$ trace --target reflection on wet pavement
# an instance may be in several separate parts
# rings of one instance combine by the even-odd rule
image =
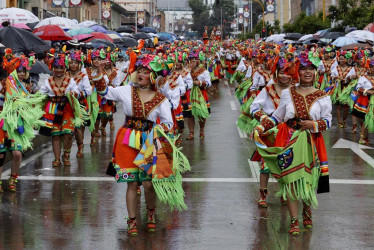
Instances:
[[[313,211],[314,228],[310,231],[302,228],[300,236],[295,238],[288,235],[289,218],[287,207],[280,204],[279,198],[274,197],[279,185],[270,182],[269,209],[257,208],[258,185],[248,162],[254,148],[253,143],[247,138],[241,138],[235,124],[239,111],[231,108],[230,101],[236,101],[233,94],[234,86],[227,87],[221,83],[220,92],[212,97],[212,115],[208,121],[205,140],[183,141],[183,150],[191,162],[192,170],[184,176],[190,180],[184,183],[187,204],[189,208],[185,213],[170,212],[165,205],[158,203],[156,215],[157,230],[154,234],[145,231],[146,209],[143,195],[139,197],[138,224],[140,233],[138,237],[129,237],[126,232],[126,204],[125,200],[126,184],[118,184],[108,179],[105,173],[110,157],[115,134],[107,129],[108,135],[99,139],[99,143],[91,149],[89,145],[90,135],[86,130],[84,158],[75,159],[76,145],[73,146],[71,167],[52,168],[53,153],[49,144],[45,149],[50,150],[31,161],[21,168],[20,175],[35,178],[19,180],[17,193],[4,192],[0,197],[0,249],[257,249],[371,249],[374,232],[374,186],[370,184],[332,184],[331,193],[319,195],[319,207]],[[331,178],[346,180],[374,180],[374,169],[349,149],[331,149],[339,138],[356,141],[348,132],[337,128],[335,124],[326,134],[326,144],[329,156]],[[36,180],[37,176],[92,177],[106,177],[101,179],[61,180]],[[115,115],[116,129],[121,126],[123,120],[120,109]],[[212,181],[212,178],[222,178],[228,181]],[[366,154],[374,156],[374,152],[365,149]],[[237,178],[248,178],[241,182],[236,182]],[[197,181],[195,178],[208,178]]]

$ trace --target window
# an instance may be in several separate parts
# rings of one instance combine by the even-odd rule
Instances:
[[[32,7],[32,12],[35,16],[39,17],[38,12],[38,7]]]

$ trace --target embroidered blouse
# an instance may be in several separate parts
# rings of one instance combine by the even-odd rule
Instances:
[[[332,110],[332,105],[330,97],[325,92],[321,90],[317,90],[314,92],[305,96],[302,95],[297,92],[295,86],[293,86],[289,89],[286,89],[282,91],[280,103],[278,108],[277,108],[269,119],[265,119],[262,123],[263,127],[267,130],[273,127],[277,124],[282,122],[286,122],[294,118],[297,118],[301,120],[314,120],[314,128],[310,130],[313,133],[322,132],[330,128],[331,124],[332,116],[331,114]]]
[[[372,76],[364,75],[359,78],[356,88],[357,90],[360,94],[364,94],[364,91],[367,90],[372,89],[374,88],[373,83],[374,85],[374,77]]]
[[[74,79],[78,87],[78,91],[80,92],[81,96],[87,97],[91,95],[92,93],[92,87],[91,87],[89,79],[87,75],[82,72],[78,72],[80,73]]]
[[[280,98],[277,93],[275,89],[275,86],[272,80],[271,80],[268,85],[264,88],[263,88],[259,94],[254,100],[250,107],[250,113],[256,120],[260,121],[263,119],[264,115],[267,116],[271,116],[276,109],[279,105],[280,101]]]
[[[50,97],[59,96],[63,96],[67,93],[70,92],[74,92],[80,95],[77,84],[76,83],[73,78],[68,77],[70,76],[65,76],[61,86],[59,88],[56,84],[53,76],[52,76],[47,79],[46,80],[42,86],[39,91],[44,94],[48,95]]]

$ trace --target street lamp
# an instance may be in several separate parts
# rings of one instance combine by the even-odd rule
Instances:
[[[262,8],[262,16],[263,26],[263,30],[265,27],[265,22],[264,18],[265,14],[265,8],[262,2],[258,0],[252,0],[260,4]]]

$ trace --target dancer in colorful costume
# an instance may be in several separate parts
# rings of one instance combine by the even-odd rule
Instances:
[[[10,191],[15,192],[19,170],[22,159],[22,151],[27,149],[32,148],[32,139],[35,137],[34,130],[43,125],[39,118],[44,114],[40,106],[44,98],[43,96],[30,94],[26,88],[24,80],[28,78],[31,63],[25,55],[13,55],[11,49],[7,48],[3,60],[3,68],[10,75],[0,83],[0,89],[0,175],[0,193],[3,192],[1,177],[3,165],[7,151],[11,152],[12,157],[11,166],[11,174],[7,184]]]
[[[333,47],[327,46],[327,47],[323,49],[322,53],[323,57],[318,67],[318,72],[320,76],[318,81],[319,85],[319,89],[324,90],[331,85],[331,70],[337,65],[335,49]]]
[[[162,77],[157,75],[161,73],[158,69],[163,68],[155,57],[150,55],[145,55],[138,58],[135,65],[130,65],[130,73],[136,65],[136,77],[132,78],[137,82],[119,87],[107,86],[104,77],[104,64],[101,64],[93,81],[99,93],[108,100],[122,102],[124,114],[126,119],[124,125],[118,130],[113,150],[112,161],[107,173],[115,176],[117,182],[127,182],[126,201],[129,218],[127,222],[128,226],[128,234],[136,236],[138,232],[136,222],[137,192],[138,183],[142,183],[145,190],[145,196],[147,207],[147,231],[152,232],[156,230],[155,212],[156,196],[163,202],[168,203],[172,209],[183,210],[187,208],[184,202],[184,192],[182,188],[182,180],[181,173],[190,169],[187,158],[177,149],[167,133],[173,126],[170,103],[165,96],[156,90],[156,81],[161,81]]]
[[[80,94],[79,103],[84,106],[88,116],[90,113],[90,108],[89,101],[86,99],[91,96],[92,92],[92,87],[91,87],[89,79],[87,75],[81,71],[83,63],[85,59],[84,55],[81,51],[78,50],[69,52],[69,61],[68,65],[70,77],[73,78],[78,87],[78,90]],[[84,156],[83,155],[84,143],[83,145],[84,137],[85,125],[75,128],[75,135],[78,149],[76,157],[80,158]]]
[[[293,80],[291,76],[284,71],[285,59],[281,57],[277,62],[274,81],[270,80],[268,84],[266,85],[255,99],[250,107],[250,112],[253,118],[257,121],[257,125],[261,123],[264,119],[268,119],[279,106],[280,99],[282,95],[282,91],[290,86]],[[261,159],[260,182],[260,198],[258,202],[259,206],[263,207],[267,207],[266,197],[268,193],[267,187],[269,178],[269,170],[265,163]],[[278,146],[273,144],[275,131],[271,131],[274,132],[267,135],[261,136],[262,140],[267,142],[266,144],[268,147],[273,146]],[[255,153],[251,160],[260,161],[259,155]],[[281,199],[281,203],[284,204],[285,202],[282,196]]]
[[[205,68],[200,66],[199,59],[199,52],[194,51],[189,54],[189,67],[191,72],[191,76],[193,81],[193,86],[191,90],[186,92],[186,101],[188,104],[184,106],[187,107],[187,111],[185,108],[183,114],[187,121],[189,129],[189,134],[186,140],[194,140],[195,117],[199,120],[200,132],[200,139],[205,139],[205,133],[204,129],[206,120],[210,114],[210,106],[209,99],[207,94],[207,90],[211,85],[210,77],[209,73]]]
[[[303,223],[305,228],[312,228],[312,219],[311,206],[317,206],[318,203],[315,191],[318,188],[317,192],[329,192],[327,157],[325,146],[323,139],[322,132],[326,130],[330,127],[332,117],[331,114],[332,106],[330,98],[326,93],[313,87],[315,78],[316,67],[313,63],[309,61],[307,52],[301,52],[299,56],[300,63],[298,71],[300,79],[300,84],[292,87],[283,91],[281,97],[280,104],[271,117],[262,120],[261,125],[257,126],[254,133],[258,150],[273,176],[277,179],[281,190],[277,193],[287,200],[291,221],[289,233],[293,235],[299,235],[300,231],[298,221],[298,200],[303,200]],[[278,147],[267,147],[265,143],[261,141],[260,135],[265,133],[278,124],[285,122],[277,128],[279,128],[275,142]]]
[[[52,136],[52,145],[55,158],[52,164],[52,167],[59,167],[61,164],[61,145],[63,145],[64,152],[62,157],[64,166],[71,166],[70,155],[75,128],[85,125],[82,117],[86,111],[80,106],[79,101],[75,98],[80,96],[80,92],[77,84],[71,76],[70,74],[66,73],[66,68],[69,60],[65,54],[55,54],[52,64],[53,75],[46,80],[39,91],[48,96],[48,101],[44,108],[46,113],[42,119],[46,124],[46,127],[41,129],[40,133],[48,136]]]

